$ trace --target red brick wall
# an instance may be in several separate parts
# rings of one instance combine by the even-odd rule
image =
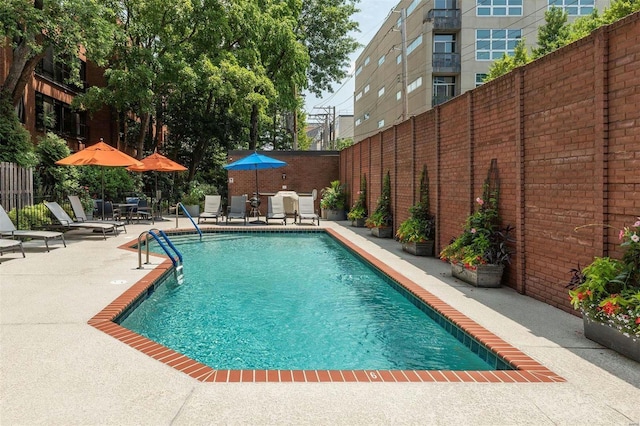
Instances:
[[[335,151],[257,151],[261,154],[286,162],[286,166],[280,168],[259,170],[258,175],[259,192],[263,194],[268,193],[274,193],[281,190],[295,191],[299,193],[311,193],[315,188],[319,194],[314,205],[319,212],[320,191],[324,188],[329,186],[331,181],[338,179],[340,175],[340,160],[339,153]],[[229,180],[233,179],[233,183],[228,181],[228,196],[247,194],[249,198],[256,192],[256,173],[252,171],[228,171]],[[228,162],[239,160],[254,152],[243,150],[228,151]],[[283,180],[283,174],[287,176]]]
[[[482,194],[482,186],[492,160],[496,159],[500,184],[500,212],[503,224],[515,226],[514,256],[504,282],[518,291],[570,312],[566,287],[572,267],[589,263],[595,256],[619,256],[618,230],[636,221],[640,213],[640,60],[640,14],[634,14],[610,26],[599,29],[590,36],[448,102],[342,151],[341,161],[349,171],[370,167],[370,205],[374,206],[382,183],[382,173],[391,172],[396,228],[407,215],[407,208],[416,200],[420,172],[425,162],[428,167],[432,208],[438,219],[436,250],[442,249],[461,229],[466,217],[474,208],[474,199]],[[354,177],[341,175],[342,180]]]

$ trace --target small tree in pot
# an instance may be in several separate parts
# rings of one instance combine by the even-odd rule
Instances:
[[[348,220],[352,221],[352,225],[356,227],[363,227],[367,216],[366,186],[366,174],[362,175],[359,193],[358,191],[359,197],[356,201],[347,215]]]
[[[378,200],[376,209],[373,214],[368,217],[365,223],[366,226],[371,229],[373,235],[382,238],[391,238],[393,235],[393,215],[391,203],[391,189],[390,172],[388,171],[384,178],[383,183],[382,192]]]
[[[336,180],[331,182],[329,187],[325,187],[322,191],[322,197],[320,203],[321,208],[326,212],[328,220],[345,220],[345,216],[346,194],[344,190],[344,185],[338,180]]]
[[[429,183],[426,164],[422,170],[420,182],[420,194],[418,203],[409,208],[410,217],[401,223],[396,233],[396,239],[402,244],[403,250],[415,255],[424,256],[429,256],[433,255],[434,242],[435,236],[435,216],[431,214],[430,210],[429,191]]]

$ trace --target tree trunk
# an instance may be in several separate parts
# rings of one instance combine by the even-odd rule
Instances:
[[[136,158],[141,160],[143,152],[144,143],[148,128],[150,120],[150,113],[144,112],[140,117],[140,129],[136,143]]]
[[[253,105],[251,113],[250,132],[249,150],[255,150],[257,146],[258,128],[258,119],[259,113],[257,105]]]
[[[45,55],[44,51],[38,55],[32,56],[33,52],[25,39],[16,48],[13,53],[13,59],[3,87],[11,94],[11,101],[14,106],[18,105],[24,93],[25,88],[32,77],[34,70],[38,63]]]

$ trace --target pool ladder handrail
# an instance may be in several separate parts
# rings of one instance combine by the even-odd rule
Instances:
[[[153,237],[171,260],[174,267],[174,271],[178,284],[182,284],[184,280],[183,265],[183,257],[180,251],[175,246],[164,231],[156,228],[153,228],[141,233],[138,238],[138,256],[139,264],[138,269],[142,269],[142,239],[144,236],[144,241],[146,248],[146,264],[149,264],[149,234]],[[166,246],[168,245],[178,258],[178,261]],[[160,236],[164,239],[167,245],[160,239]],[[159,236],[155,231],[159,232]]]
[[[188,217],[191,222],[199,234],[201,241],[203,235],[201,230],[198,226],[194,221],[192,217],[188,212],[185,207],[181,202],[177,202],[175,210],[176,210],[176,228],[178,228],[179,209],[181,209],[186,217]]]

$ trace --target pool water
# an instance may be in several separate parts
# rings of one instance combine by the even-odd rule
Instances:
[[[184,257],[184,284],[177,285],[174,278],[168,279],[120,321],[121,325],[213,368],[223,369],[350,370],[491,370],[496,368],[487,363],[391,286],[388,280],[325,233],[264,233],[229,233],[209,234],[201,241],[195,240],[174,242]]]

